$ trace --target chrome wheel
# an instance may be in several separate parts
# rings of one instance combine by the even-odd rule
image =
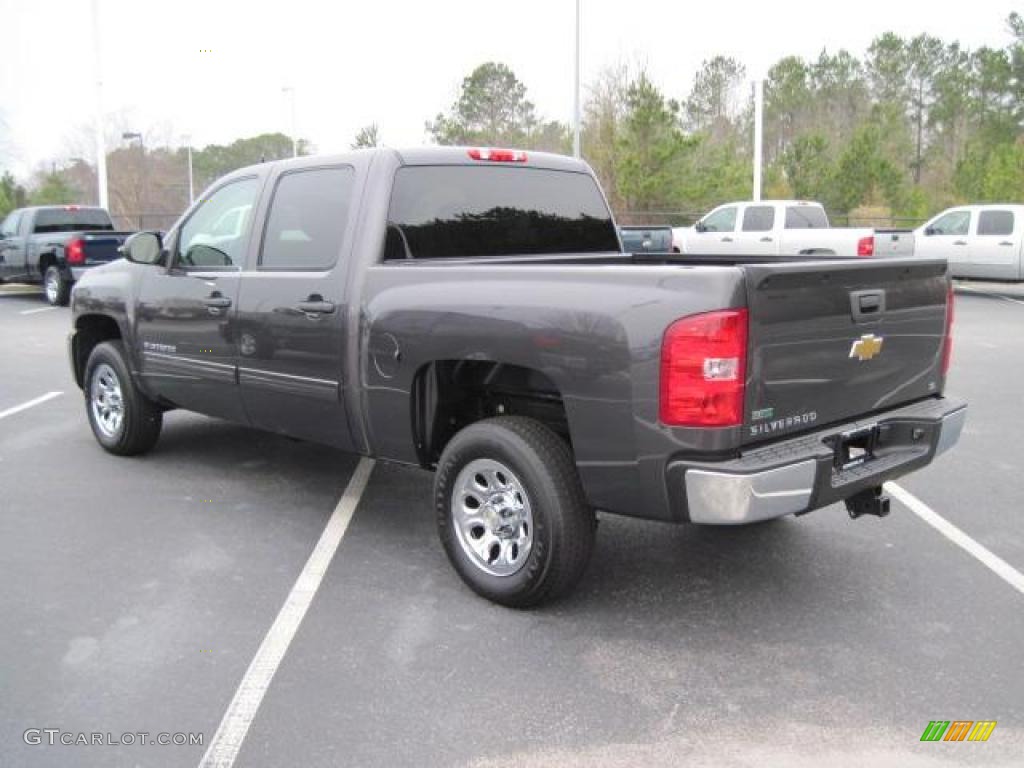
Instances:
[[[457,476],[451,499],[451,515],[458,543],[471,562],[479,569],[493,576],[510,576],[518,572],[525,564],[532,548],[534,529],[529,499],[519,479],[505,465],[490,459],[476,459],[467,464]]]
[[[95,424],[105,437],[112,438],[117,435],[123,423],[124,413],[124,405],[120,381],[114,369],[106,363],[102,363],[95,368],[90,385],[90,406]]]
[[[44,290],[46,298],[49,303],[53,304],[57,302],[60,290],[60,275],[55,269],[51,268],[46,271],[44,278]]]

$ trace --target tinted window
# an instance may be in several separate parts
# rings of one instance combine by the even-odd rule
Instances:
[[[742,231],[747,232],[754,232],[769,231],[773,228],[774,222],[774,208],[771,206],[750,206],[745,209],[743,217]]]
[[[59,209],[43,209],[36,212],[35,220],[34,233],[48,233],[78,231],[113,231],[113,226],[107,212],[101,209]]]
[[[259,191],[258,179],[250,178],[230,183],[218,189],[205,199],[182,227],[179,240],[181,245],[177,262],[180,266],[205,268],[220,267],[236,267],[241,265],[253,207]]]
[[[620,251],[620,245],[610,214],[595,182],[588,174],[525,168],[461,166],[404,167],[397,172],[390,207],[385,258],[428,258],[523,255]]]
[[[970,220],[970,211],[954,211],[944,215],[939,218],[928,227],[929,231],[936,235],[966,235],[968,231]]]
[[[345,231],[352,193],[354,170],[349,167],[339,168],[326,168],[293,172],[282,176],[277,184],[267,220],[260,260],[261,268],[294,269],[328,269],[337,261]]]
[[[978,225],[978,235],[996,235],[1003,236],[1012,235],[1014,228],[1014,214],[1010,211],[984,211],[980,213]]]
[[[829,227],[827,217],[823,209],[817,206],[809,205],[805,206],[787,206],[785,217],[785,229],[825,229]]]
[[[731,232],[735,230],[737,211],[737,207],[727,207],[713,212],[702,220],[703,230],[709,232]]]
[[[21,215],[21,211],[12,211],[4,220],[2,224],[0,224],[0,233],[4,237],[13,237],[17,235]]]

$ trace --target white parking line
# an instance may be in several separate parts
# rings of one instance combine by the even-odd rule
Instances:
[[[20,311],[19,314],[24,315],[29,315],[49,311],[59,309],[55,306],[45,306],[47,307],[38,308],[27,310]]]
[[[971,554],[983,564],[1020,592],[1024,594],[1024,575],[1009,564],[934,511],[924,503],[896,483],[887,483],[884,488],[903,505],[950,540]]]
[[[339,545],[368,482],[375,463],[373,459],[361,458],[345,490],[306,564],[246,672],[200,764],[200,768],[230,768],[234,762],[271,681],[321,583],[323,577]]]
[[[2,419],[48,401],[63,394],[63,391],[52,391],[46,394],[22,404],[0,412],[0,419]]]

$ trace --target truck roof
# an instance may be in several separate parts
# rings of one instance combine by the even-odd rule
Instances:
[[[526,160],[492,161],[484,158],[476,159],[469,154],[473,150],[485,153],[498,149],[464,146],[421,146],[405,148],[380,147],[354,150],[338,154],[302,156],[273,161],[236,170],[231,175],[270,165],[285,167],[304,167],[314,164],[345,162],[360,156],[389,153],[397,159],[401,165],[501,165],[583,172],[590,172],[589,166],[582,160],[559,154],[529,150],[512,149],[502,150],[514,153],[517,158],[521,156]]]
[[[53,210],[94,210],[106,212],[108,211],[100,206],[71,204],[61,204],[59,205],[47,205],[25,206],[17,210],[28,211]]]

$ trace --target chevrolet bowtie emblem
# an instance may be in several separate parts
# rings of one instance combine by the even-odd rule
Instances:
[[[873,334],[866,334],[853,342],[850,350],[849,357],[854,359],[854,357],[863,362],[871,359],[880,353],[883,345],[884,339]]]

